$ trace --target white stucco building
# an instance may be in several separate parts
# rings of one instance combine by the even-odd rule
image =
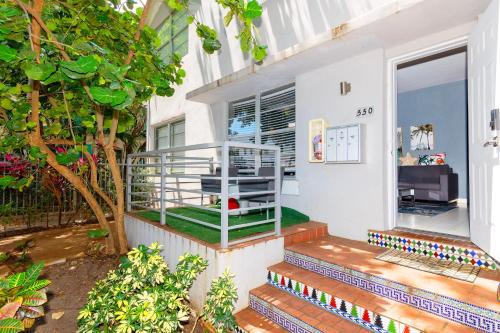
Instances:
[[[495,65],[498,51],[498,1],[480,0],[263,0],[263,14],[258,26],[262,43],[267,45],[269,54],[262,64],[253,63],[251,57],[242,53],[237,39],[238,27],[234,20],[226,29],[223,24],[223,12],[215,1],[195,1],[191,9],[197,19],[217,30],[223,48],[214,55],[206,55],[193,27],[184,24],[181,14],[172,14],[162,2],[156,2],[150,24],[164,34],[166,57],[172,49],[184,55],[183,62],[188,77],[171,98],[156,97],[150,102],[148,122],[148,149],[230,140],[245,140],[261,143],[277,143],[281,145],[286,174],[282,192],[282,204],[296,209],[310,216],[314,220],[327,223],[329,234],[365,241],[368,229],[388,230],[398,226],[397,125],[398,66],[417,64],[442,58],[466,47],[468,56],[468,77],[459,78],[453,68],[441,70],[435,66],[427,75],[413,78],[423,83],[417,89],[436,86],[459,80],[468,80],[468,128],[456,129],[468,133],[468,198],[461,198],[465,203],[465,235],[498,259],[500,246],[492,240],[500,235],[498,199],[498,148],[481,146],[494,135],[488,126],[491,109],[499,106],[498,93],[495,89],[497,68],[484,77],[482,70]],[[361,162],[355,164],[309,163],[309,121],[323,118],[327,127],[360,124]],[[351,91],[342,96],[340,82],[350,83]],[[357,110],[372,107],[373,113],[357,116]],[[436,128],[436,139],[448,134]],[[464,75],[466,66],[457,71]],[[491,3],[489,13],[482,15]],[[404,128],[403,135],[408,135],[408,129]]]

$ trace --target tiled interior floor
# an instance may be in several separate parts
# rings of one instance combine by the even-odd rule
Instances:
[[[459,206],[459,207],[432,217],[428,216],[398,213],[397,218],[397,226],[412,229],[448,234],[465,237],[470,237],[469,228],[469,222],[468,209],[467,207]]]

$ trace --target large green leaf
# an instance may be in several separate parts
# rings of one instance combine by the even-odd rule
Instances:
[[[61,153],[56,155],[56,159],[58,163],[63,165],[67,165],[71,164],[75,162],[80,158],[80,154],[76,152],[72,151],[70,151],[66,153]]]
[[[56,67],[52,64],[48,63],[42,64],[30,63],[26,65],[23,68],[29,79],[42,81],[47,79],[50,75],[56,71]]]
[[[248,3],[244,11],[243,16],[248,19],[253,19],[261,16],[262,14],[262,7],[257,0],[253,0],[249,2]]]
[[[16,16],[22,15],[22,13],[20,9],[16,7],[10,7],[4,6],[6,7],[1,6],[3,7],[0,7],[0,19],[7,19],[11,17]]]
[[[21,273],[17,273],[9,277],[9,288],[11,289],[17,287],[22,286],[26,280],[26,272],[19,272]]]
[[[96,72],[99,65],[99,63],[94,56],[87,56],[81,57],[76,61],[63,61],[59,64],[64,68],[72,72],[83,74],[92,73]]]
[[[256,61],[259,62],[265,59],[267,55],[267,47],[265,46],[255,46],[252,51],[253,56]]]
[[[9,175],[5,175],[7,176],[0,177],[0,188],[5,189],[8,187],[10,187],[14,182],[15,184],[16,178],[14,177]]]
[[[71,79],[76,80],[92,77],[95,73],[92,72],[88,73],[81,73],[72,71],[66,68],[63,68],[63,66],[60,70],[62,73]]]
[[[50,284],[51,282],[48,280],[37,280],[29,286],[26,287],[21,290],[18,294],[19,296],[30,295],[35,291],[37,291],[44,288]]]
[[[13,318],[8,318],[6,319],[0,320],[0,333],[15,333],[20,332],[24,330],[24,327],[21,321]]]
[[[25,306],[39,306],[45,304],[47,301],[47,296],[45,292],[43,291],[37,291],[24,297],[23,300],[22,305]]]
[[[87,231],[87,235],[88,237],[93,239],[98,238],[103,238],[109,235],[109,231],[104,229],[94,229],[96,230],[91,230]]]
[[[2,60],[6,62],[10,62],[16,59],[17,57],[17,50],[14,49],[6,45],[0,44],[0,60]]]
[[[35,282],[38,278],[44,266],[44,262],[39,262],[30,266],[26,271],[26,278],[25,282],[27,286]]]
[[[101,87],[91,87],[90,92],[92,96],[95,101],[101,104],[105,104],[113,106],[119,105],[125,101],[128,96],[127,92],[120,90],[114,90],[109,88]]]

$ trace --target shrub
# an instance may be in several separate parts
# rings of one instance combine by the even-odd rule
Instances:
[[[190,255],[185,255],[180,258],[174,273],[170,273],[166,264],[160,254],[161,248],[156,242],[149,247],[141,245],[131,251],[116,270],[110,271],[104,280],[97,282],[96,286],[88,293],[88,302],[80,312],[78,319],[78,328],[79,332],[167,332],[174,332],[183,326],[180,325],[189,319],[190,309],[188,305],[188,292],[198,274],[205,270],[207,262],[198,256]]]
[[[44,316],[44,311],[43,304],[47,303],[47,297],[45,287],[50,284],[50,280],[38,279],[44,264],[42,263],[37,263],[28,268],[25,272],[16,273],[5,278],[0,278],[0,332],[4,332],[13,333],[22,331],[33,326],[35,319]]]
[[[237,291],[233,281],[234,276],[226,269],[222,276],[212,281],[210,290],[207,294],[207,298],[203,310],[203,318],[209,322],[217,333],[221,333],[233,330],[236,326],[235,320],[232,314],[235,308],[234,303],[238,300]]]

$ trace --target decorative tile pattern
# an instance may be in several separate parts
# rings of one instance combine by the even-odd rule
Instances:
[[[369,274],[354,270],[297,253],[289,250],[285,250],[285,262],[336,280],[359,288],[380,296],[382,296],[411,306],[484,332],[489,332],[500,333],[500,313],[481,307],[460,301],[449,297],[426,291],[422,289],[414,288],[389,280]]]
[[[239,326],[236,326],[232,331],[232,332],[237,333],[249,333],[246,330]]]
[[[323,332],[298,319],[255,296],[250,294],[249,300],[249,304],[250,308],[271,320],[278,325],[282,327],[288,331],[294,333],[323,333]]]
[[[480,270],[480,267],[442,260],[432,257],[426,257],[413,253],[404,252],[394,249],[390,249],[377,256],[376,259],[396,264],[431,273],[449,277],[473,283],[475,280]]]
[[[360,306],[315,288],[272,271],[268,271],[268,283],[326,310],[327,311],[341,317],[365,328],[373,332],[388,333],[421,333],[422,331],[364,308]]]
[[[490,257],[482,251],[475,249],[469,249],[449,244],[439,243],[415,238],[399,237],[401,236],[368,231],[368,244],[380,247],[390,248],[405,252],[413,253],[424,256],[433,257],[443,260],[485,268],[493,270],[497,270],[497,265],[493,258]]]

